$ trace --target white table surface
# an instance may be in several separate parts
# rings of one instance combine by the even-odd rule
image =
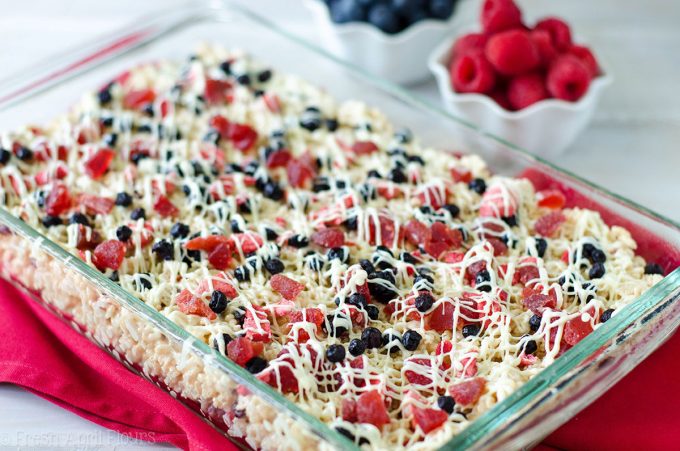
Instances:
[[[680,90],[678,74],[680,70],[680,3],[667,0],[616,0],[547,2],[539,0],[519,0],[531,18],[552,14],[565,17],[582,37],[606,60],[616,81],[605,95],[593,122],[566,154],[555,162],[680,223],[680,145]],[[0,78],[5,76],[63,49],[69,48],[99,34],[118,29],[126,23],[162,6],[163,0],[99,2],[84,0],[26,0],[20,1],[0,0]],[[0,384],[0,449],[137,449],[150,447],[165,448],[169,447],[131,441],[59,408],[17,387]],[[313,38],[314,30],[306,10],[297,0],[249,0],[250,5],[260,5],[281,23],[300,34]],[[437,103],[438,96],[434,82],[411,88],[424,98]]]

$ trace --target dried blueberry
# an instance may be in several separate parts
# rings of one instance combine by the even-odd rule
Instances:
[[[413,330],[407,330],[403,335],[401,340],[404,348],[410,351],[415,351],[418,347],[422,339],[422,337],[417,331]]]
[[[481,327],[477,324],[468,324],[462,327],[462,335],[466,338],[472,336],[477,336],[481,330]]]
[[[189,226],[180,222],[176,222],[171,228],[170,233],[173,238],[177,239],[181,238],[185,238],[189,235],[190,231]]]
[[[290,237],[287,242],[290,246],[297,248],[301,248],[309,246],[309,242],[308,238],[302,235],[297,234]]]
[[[486,182],[481,178],[476,178],[471,181],[470,181],[468,185],[469,189],[481,195],[486,191]]]
[[[382,345],[382,336],[381,331],[374,327],[368,327],[363,330],[361,335],[361,339],[365,344],[367,349],[371,349],[378,348]]]
[[[227,296],[223,292],[218,290],[214,290],[211,295],[211,299],[209,305],[212,311],[218,314],[222,313],[226,309],[228,302]]]
[[[250,372],[251,374],[255,374],[259,373],[264,370],[268,366],[268,362],[264,359],[258,356],[257,356],[250,359],[245,365],[246,370]]]
[[[442,410],[449,414],[453,413],[455,406],[455,401],[453,397],[447,395],[443,395],[438,397],[437,402],[437,406]]]
[[[664,273],[663,269],[659,264],[655,263],[648,263],[645,265],[644,272],[646,274],[654,274],[663,275]]]
[[[272,275],[278,274],[284,271],[284,263],[280,259],[276,258],[271,258],[266,260],[264,264],[266,270]]]
[[[116,229],[116,235],[118,240],[124,242],[129,240],[132,235],[132,231],[131,228],[125,225],[122,225]]]
[[[432,307],[435,300],[431,294],[427,293],[423,293],[418,295],[415,300],[415,306],[418,311],[422,313],[428,312]]]
[[[326,351],[326,359],[331,362],[336,363],[340,362],[345,359],[346,354],[344,346],[338,344],[330,345]]]
[[[172,243],[164,239],[163,239],[153,244],[152,251],[159,259],[167,261],[174,259],[174,247]]]

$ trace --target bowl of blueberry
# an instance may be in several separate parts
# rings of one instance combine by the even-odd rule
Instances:
[[[305,4],[312,13],[316,22],[322,42],[328,51],[380,77],[399,84],[412,84],[420,82],[428,78],[427,55],[443,38],[454,30],[459,19],[457,12],[459,0],[305,0]]]

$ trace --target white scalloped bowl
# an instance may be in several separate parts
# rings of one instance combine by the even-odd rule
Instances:
[[[576,102],[553,99],[544,100],[518,111],[509,111],[504,109],[488,96],[474,93],[456,93],[451,86],[448,68],[453,44],[458,37],[474,30],[467,30],[466,32],[445,40],[430,54],[428,65],[430,70],[435,76],[444,106],[450,113],[476,125],[483,130],[543,157],[551,158],[562,154],[590,122],[605,87],[611,84],[612,78],[600,62],[603,74],[593,79],[586,94]]]
[[[323,45],[331,53],[373,74],[398,84],[414,84],[428,79],[430,75],[427,64],[429,52],[446,36],[450,34],[461,20],[459,12],[460,4],[456,8],[450,18],[445,21],[432,19],[425,19],[396,34],[387,34],[371,24],[360,22],[353,22],[338,24],[332,22],[328,8],[321,0],[304,0],[305,5],[312,12]]]

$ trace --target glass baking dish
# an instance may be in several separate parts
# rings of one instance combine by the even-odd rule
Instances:
[[[426,144],[435,148],[479,153],[497,174],[528,177],[539,189],[558,185],[567,195],[569,206],[580,206],[598,210],[609,224],[627,227],[640,245],[639,252],[646,259],[660,262],[669,275],[533,378],[446,443],[433,446],[442,449],[518,448],[531,446],[602,394],[670,336],[680,322],[680,227],[671,221],[539,159],[434,106],[422,102],[396,86],[369,75],[290,34],[236,2],[178,4],[110,36],[95,40],[0,82],[0,130],[8,130],[25,123],[41,123],[68,109],[87,90],[96,88],[126,68],[148,60],[185,58],[202,40],[244,49],[272,66],[322,85],[339,100],[357,97],[381,109],[396,125],[407,125]],[[33,295],[36,300],[132,369],[188,405],[228,437],[245,447],[264,449],[354,449],[356,445],[217,352],[53,242],[0,207],[0,270],[3,276]]]

